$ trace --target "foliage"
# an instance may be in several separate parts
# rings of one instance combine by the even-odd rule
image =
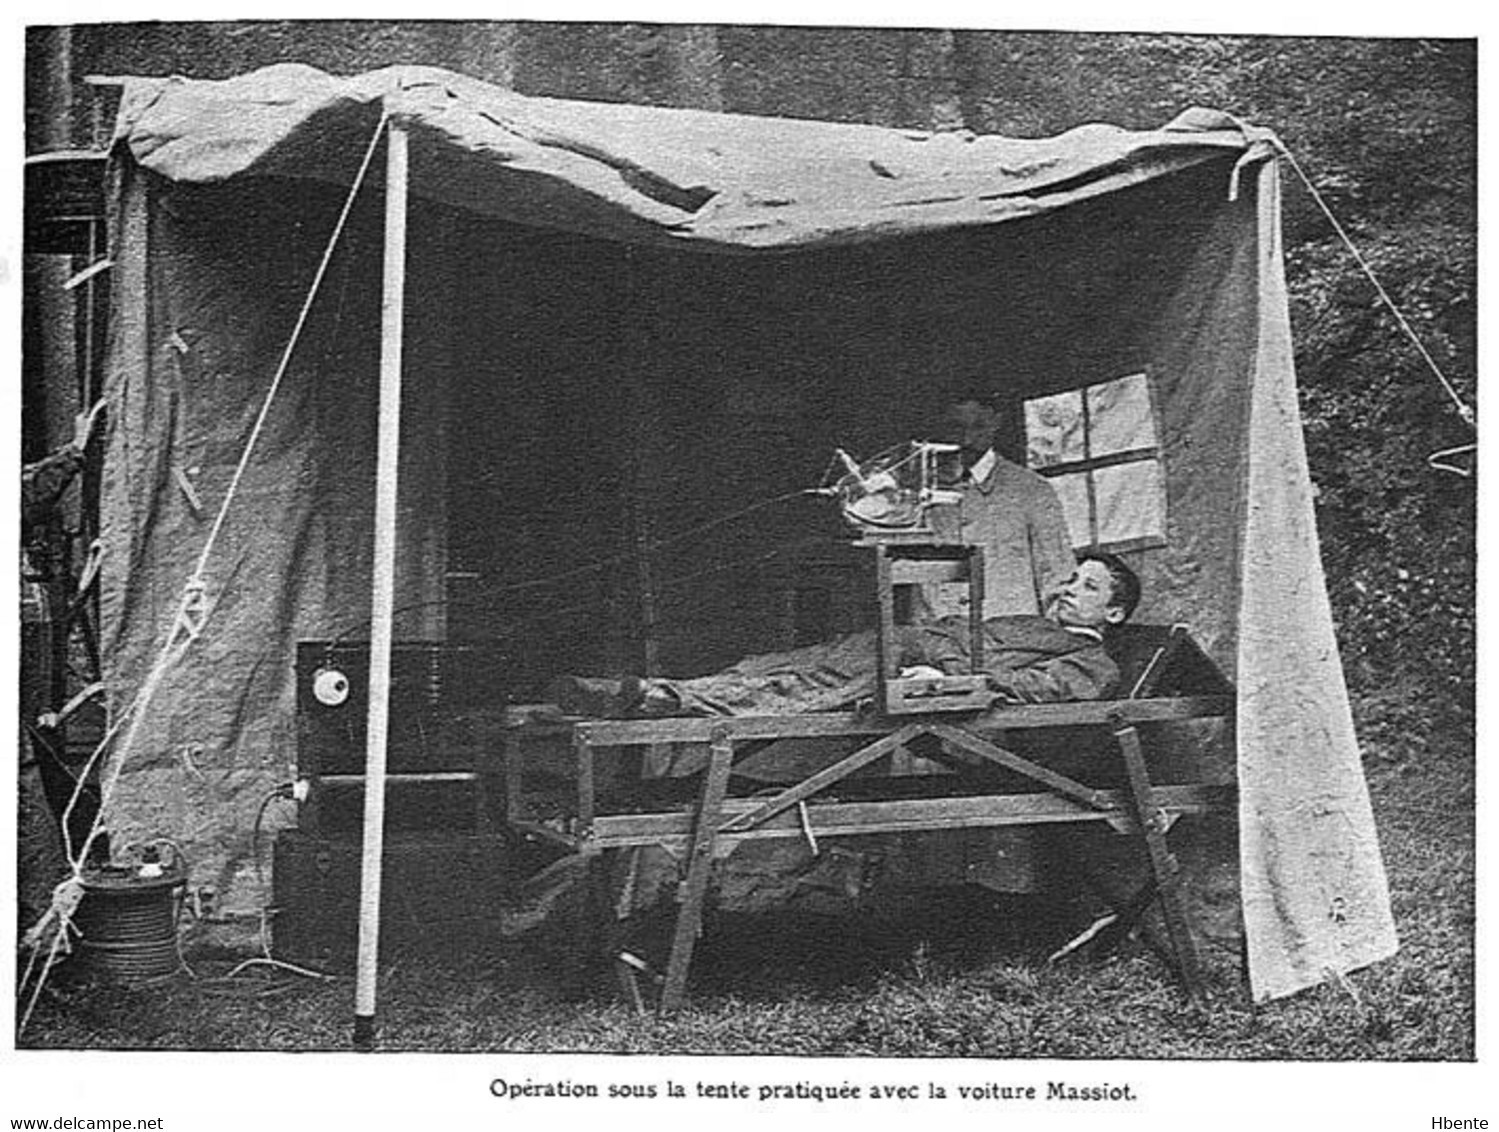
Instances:
[[[1276,131],[1465,404],[1476,407],[1476,45],[1475,41],[1158,35],[1052,35],[973,32],[958,42],[966,120],[976,130],[1021,134],[1055,133],[1084,121],[1108,121],[1134,128],[1155,127],[1192,105],[1216,108]],[[1282,173],[1286,261],[1308,456],[1315,487],[1323,556],[1347,676],[1357,699],[1368,698],[1371,711],[1359,713],[1366,747],[1388,751],[1388,734],[1472,724],[1475,646],[1475,480],[1431,467],[1429,455],[1473,442],[1476,438],[1289,162]]]
[[[1420,721],[1425,728],[1471,715],[1474,677],[1475,482],[1427,464],[1428,455],[1473,441],[1472,432],[1298,177],[1285,176],[1287,267],[1308,453],[1318,497],[1324,563],[1350,684],[1376,708],[1366,740],[1379,742],[1398,693],[1406,696],[1405,723],[1416,727],[1415,707],[1429,697],[1439,717]],[[1364,40],[1284,41],[1217,41],[1202,66],[1221,105],[1276,129],[1464,403],[1475,405],[1476,284],[1475,53],[1471,42]]]
[[[1364,718],[1366,743],[1381,746],[1390,725],[1419,731],[1471,718],[1474,690],[1476,481],[1429,465],[1429,455],[1469,443],[1476,437],[1293,169],[1284,176],[1287,268],[1308,454],[1315,484],[1324,563],[1350,685],[1373,709]],[[1277,130],[1463,402],[1476,408],[1476,51],[1469,41],[1283,40],[1263,39],[1165,40],[1151,49],[1177,61],[1173,87]]]

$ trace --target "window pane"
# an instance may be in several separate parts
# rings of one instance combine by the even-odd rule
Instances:
[[[1122,451],[1154,447],[1157,442],[1150,401],[1149,385],[1145,373],[1138,373],[1090,387],[1087,391],[1090,437],[1090,456],[1099,457]]]
[[[1098,521],[1098,544],[1107,545],[1145,538],[1165,538],[1165,486],[1158,460],[1147,459],[1098,469],[1093,472]]]
[[[1092,544],[1086,480],[1088,473],[1081,472],[1049,477],[1048,481],[1055,490],[1064,512],[1072,545],[1076,548]]]
[[[1085,453],[1081,394],[1075,390],[1030,400],[1025,403],[1025,421],[1028,467],[1039,468],[1083,459]]]

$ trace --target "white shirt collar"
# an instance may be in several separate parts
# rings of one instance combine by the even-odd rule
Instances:
[[[970,481],[977,484],[985,482],[993,471],[997,462],[997,458],[993,449],[991,448],[973,464],[968,473]]]
[[[1098,629],[1088,626],[1063,625],[1062,628],[1068,632],[1088,637],[1102,643],[1103,639],[1103,635]]]

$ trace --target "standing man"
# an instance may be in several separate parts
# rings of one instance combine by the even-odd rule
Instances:
[[[960,445],[962,501],[955,506],[938,506],[930,514],[938,535],[984,548],[984,617],[1046,613],[1046,594],[1072,576],[1075,563],[1064,512],[1048,480],[1001,457],[994,448],[1003,419],[998,406],[977,396],[962,395],[949,405],[939,439]],[[968,614],[967,583],[932,583],[921,586],[915,613],[924,621]]]

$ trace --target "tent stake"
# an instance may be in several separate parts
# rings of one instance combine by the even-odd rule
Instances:
[[[388,129],[377,463],[366,759],[355,1012],[353,1042],[356,1049],[368,1050],[374,1047],[388,719],[388,699],[392,635],[401,393],[407,209],[408,140],[404,127],[392,122]]]

